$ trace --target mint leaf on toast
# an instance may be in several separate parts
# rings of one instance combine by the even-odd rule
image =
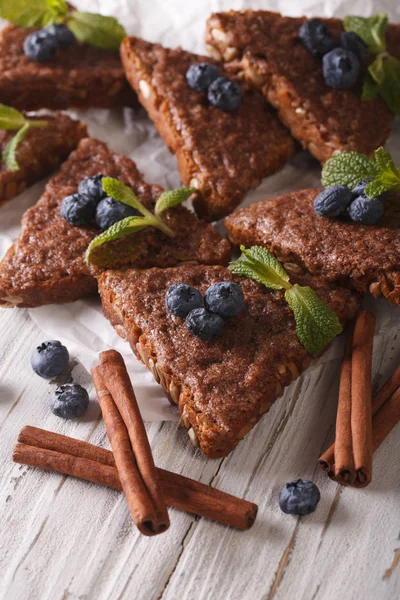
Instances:
[[[347,16],[344,20],[344,30],[356,33],[367,44],[369,53],[374,54],[385,51],[386,47],[385,40],[385,33],[388,22],[388,18],[386,14],[377,14],[367,18],[356,16]]]
[[[299,340],[310,354],[319,354],[335,337],[341,333],[343,329],[337,316],[319,297],[311,287],[295,284],[285,292],[285,298],[293,313],[296,324],[296,333]]]
[[[128,235],[142,230],[152,224],[148,218],[144,217],[136,217],[128,217],[114,224],[101,234],[93,239],[86,250],[85,259],[88,264],[96,264],[95,253],[96,248],[106,243],[119,239]]]
[[[289,281],[289,277],[279,260],[265,248],[258,246],[254,246],[248,249],[241,245],[241,256],[236,260],[231,262],[228,267],[233,273],[252,279],[272,289],[285,289],[285,298],[294,315],[297,336],[300,342],[310,354],[319,354],[332,339],[342,332],[342,327],[336,314],[321,300],[313,289],[308,286],[293,285]]]
[[[151,212],[146,209],[141,203],[131,188],[115,178],[109,177],[104,177],[102,180],[102,187],[108,196],[133,208],[145,216],[153,216]]]
[[[332,156],[323,166],[321,179],[324,187],[328,187],[337,184],[345,185],[351,189],[355,187],[362,180],[368,178],[375,178],[379,172],[378,166],[372,158],[354,151],[345,151]]]
[[[19,129],[21,127],[25,124],[26,120],[23,114],[19,111],[12,107],[0,104],[0,129],[13,130]]]
[[[69,16],[66,23],[68,27],[73,33],[78,40],[100,48],[111,50],[119,50],[120,45],[126,34],[125,30],[116,19],[112,17],[89,13],[85,12],[73,11]]]
[[[280,289],[290,287],[289,281],[289,277],[279,261],[265,248],[258,246],[254,246],[247,250],[243,245],[239,247],[242,253],[238,259],[230,263],[228,268],[234,273],[240,275],[250,278],[272,289]]]
[[[25,136],[29,128],[29,123],[25,123],[19,130],[15,136],[11,139],[5,147],[2,153],[2,159],[10,171],[15,172],[19,170],[19,165],[16,158],[16,151],[19,144]]]
[[[192,187],[188,188],[183,187],[175,190],[162,192],[159,197],[156,204],[154,212],[157,215],[166,210],[182,203],[188,199],[197,189]]]
[[[0,0],[0,16],[18,26],[23,27],[43,27],[51,21],[51,11],[49,8],[48,0]]]

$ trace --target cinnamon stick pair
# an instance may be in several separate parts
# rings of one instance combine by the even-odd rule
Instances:
[[[103,448],[59,434],[26,425],[21,431],[13,455],[14,462],[55,471],[115,489],[121,490],[122,486],[115,463],[113,453]],[[254,522],[257,514],[257,506],[249,501],[243,500],[202,483],[162,469],[157,469],[165,500],[169,505],[190,513],[211,519],[242,530],[248,530]]]
[[[329,477],[342,484],[357,487],[364,487],[372,481],[372,455],[400,419],[400,365],[395,371],[391,378],[384,384],[371,402],[371,392],[372,358],[375,317],[366,311],[362,311],[357,318],[354,329],[347,342],[341,369],[335,443],[319,458],[319,465],[328,473]]]

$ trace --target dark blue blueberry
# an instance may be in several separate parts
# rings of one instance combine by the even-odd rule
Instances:
[[[332,88],[339,89],[348,89],[354,87],[359,76],[360,70],[360,62],[356,55],[349,50],[341,48],[335,48],[323,56],[323,74],[326,85]]]
[[[207,63],[201,63],[199,64],[194,64],[190,66],[186,73],[186,79],[189,86],[197,91],[206,91],[212,82],[219,77],[219,68],[213,64]]]
[[[125,218],[137,215],[137,211],[130,206],[115,200],[107,196],[98,203],[96,211],[96,223],[100,229],[105,230],[115,223]]]
[[[96,175],[83,179],[80,183],[78,187],[78,193],[82,196],[92,199],[96,204],[101,200],[107,196],[106,192],[103,189],[102,184],[103,174],[96,174]]]
[[[186,326],[191,334],[203,340],[210,341],[218,337],[222,334],[224,327],[224,320],[219,315],[210,312],[204,308],[198,308],[191,311],[186,318]]]
[[[50,407],[52,412],[57,416],[67,419],[76,418],[82,416],[88,407],[89,401],[89,397],[85,388],[78,384],[68,383],[57,388],[50,399]]]
[[[207,92],[208,100],[213,106],[221,110],[228,112],[236,110],[240,106],[242,95],[241,86],[236,82],[224,77],[217,77],[209,87]]]
[[[323,55],[330,51],[333,47],[334,43],[331,32],[325,24],[319,19],[311,19],[304,22],[301,26],[299,32],[299,36],[302,42],[309,52],[314,56]]]
[[[50,379],[59,375],[68,367],[69,355],[67,348],[61,344],[61,342],[54,340],[50,341],[46,341],[36,347],[31,356],[30,360],[32,368],[36,374],[46,379]]]
[[[371,182],[374,180],[371,178],[367,178],[358,183],[352,190],[354,197],[362,196],[366,197],[365,190],[366,186]],[[378,196],[376,196],[376,198],[382,201],[384,201],[386,197],[386,193],[383,193]]]
[[[324,189],[314,200],[314,210],[319,216],[336,217],[343,213],[354,197],[354,196],[351,190],[345,186],[340,184],[337,184]]]
[[[25,39],[23,46],[25,55],[31,60],[42,62],[48,61],[54,58],[58,47],[55,37],[47,32],[49,31],[44,29],[36,31],[28,35]]]
[[[73,194],[64,198],[61,205],[61,216],[73,226],[88,226],[94,221],[96,210],[96,204],[89,198],[82,196],[79,194]]]
[[[350,204],[349,211],[349,215],[352,220],[359,223],[367,225],[372,225],[378,222],[383,217],[384,211],[384,204],[377,198],[368,199],[366,196],[359,196]]]
[[[217,314],[223,318],[228,318],[236,315],[244,308],[244,296],[241,287],[236,283],[227,281],[225,282],[219,282],[214,284],[207,289],[204,298],[204,305],[209,311]]]
[[[168,290],[166,294],[166,307],[169,312],[174,315],[182,318],[186,317],[191,310],[202,307],[202,294],[195,288],[183,283],[178,283],[172,285]]]
[[[344,49],[348,50],[354,53],[357,57],[361,65],[366,59],[368,54],[368,48],[366,44],[362,38],[353,32],[342,32],[340,35],[340,46]]]
[[[312,481],[299,479],[288,483],[281,489],[279,496],[279,505],[282,511],[287,514],[304,515],[312,513],[316,508],[320,500],[320,493],[318,488]]]
[[[76,40],[75,36],[69,28],[63,24],[56,24],[47,28],[46,31],[55,38],[58,48],[66,48],[74,44]]]

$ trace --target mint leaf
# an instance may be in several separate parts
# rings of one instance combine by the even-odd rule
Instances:
[[[383,58],[383,65],[384,77],[379,87],[379,94],[393,113],[398,116],[400,115],[400,61],[392,56],[388,55]]]
[[[376,197],[390,190],[391,186],[387,184],[382,183],[382,181],[378,180],[376,180],[371,182],[366,186],[365,191],[366,196],[371,199]]]
[[[23,114],[19,111],[11,107],[1,104],[0,105],[0,129],[13,130],[19,129],[25,124],[26,120]]]
[[[88,264],[98,264],[94,259],[95,249],[104,244],[121,238],[133,233],[140,231],[147,227],[152,225],[151,220],[146,217],[128,217],[116,223],[99,235],[93,239],[86,250],[85,259]]]
[[[131,188],[118,180],[110,177],[106,177],[102,179],[102,186],[107,195],[118,201],[130,206],[145,216],[153,216],[151,212],[146,209],[141,203]]]
[[[368,68],[369,73],[373,79],[378,85],[378,89],[383,82],[385,78],[384,63],[384,56],[381,54],[376,57],[376,58],[371,64]]]
[[[115,18],[101,15],[84,12],[74,11],[70,15],[67,21],[67,26],[73,33],[78,40],[100,48],[112,50],[119,50],[120,45],[126,34],[125,30],[118,22]]]
[[[286,273],[281,264],[267,249],[259,246],[254,246],[247,250],[241,245],[242,255],[236,260],[231,262],[228,267],[233,273],[250,278],[272,289],[280,289],[290,287],[288,274]]]
[[[381,171],[390,171],[395,173],[397,169],[394,164],[392,157],[389,152],[382,147],[381,147],[376,150],[374,154],[375,156],[375,160],[377,165]]]
[[[367,45],[369,53],[376,54],[385,51],[386,47],[385,42],[385,33],[388,22],[388,18],[386,14],[377,14],[367,18],[355,16],[347,16],[344,20],[344,27],[345,31],[352,31],[362,38]]]
[[[69,9],[67,2],[64,0],[47,0],[47,4],[51,15],[48,23],[46,24],[60,23],[64,20],[68,13]]]
[[[198,189],[194,188],[187,188],[183,187],[175,190],[163,192],[159,197],[156,204],[154,213],[157,215],[166,210],[182,203],[188,199]]]
[[[25,123],[19,130],[16,134],[8,143],[5,147],[2,153],[2,159],[10,171],[15,172],[19,170],[19,166],[16,157],[16,151],[19,144],[25,136],[29,128],[29,123]]]
[[[46,0],[0,0],[0,16],[18,26],[23,27],[42,27],[46,25],[51,17],[48,1]]]
[[[296,333],[300,342],[310,354],[318,354],[338,335],[342,332],[342,327],[336,314],[321,300],[313,289],[308,286],[303,287],[296,284],[285,291],[285,298],[294,314],[296,325]]]
[[[379,169],[375,161],[367,156],[354,151],[345,151],[331,157],[324,165],[322,171],[322,182],[325,187],[337,184],[345,185],[351,189],[355,187],[362,180],[368,178],[375,178],[379,173]]]
[[[370,101],[374,99],[377,95],[379,90],[379,85],[367,71],[365,77],[362,91],[361,100],[364,101]]]

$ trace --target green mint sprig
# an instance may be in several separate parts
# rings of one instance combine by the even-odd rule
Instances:
[[[347,151],[339,153],[331,157],[324,165],[322,171],[322,184],[326,187],[337,184],[345,185],[351,189],[365,179],[373,179],[366,187],[365,192],[368,198],[372,198],[389,191],[400,191],[400,168],[396,167],[389,152],[380,146],[375,152],[375,160],[367,156],[354,151]]]
[[[20,27],[44,27],[60,23],[65,23],[79,41],[98,47],[111,50],[118,50],[122,40],[126,35],[125,29],[118,22],[115,18],[106,16],[73,10],[71,13],[66,0],[0,0],[0,16]]]
[[[296,333],[300,342],[310,354],[318,354],[338,335],[342,332],[342,327],[336,314],[323,302],[312,288],[290,283],[288,275],[281,264],[267,249],[257,246],[247,249],[241,245],[241,257],[229,264],[229,269],[236,274],[250,278],[272,289],[285,289],[285,299],[293,313],[296,325]]]
[[[3,150],[2,155],[2,160],[10,171],[15,172],[19,170],[19,166],[16,157],[16,153],[18,146],[25,136],[29,128],[42,128],[47,126],[48,122],[44,120],[35,120],[26,118],[21,112],[11,107],[1,104],[0,105],[0,129],[12,130],[17,130],[17,132],[13,138],[9,141]]]
[[[364,40],[368,48],[368,52],[376,57],[369,67],[365,77],[362,94],[362,100],[367,101],[371,100],[378,95],[384,100],[390,110],[396,115],[400,115],[400,61],[387,52],[385,37],[386,30],[388,23],[388,19],[386,14],[377,14],[367,18],[352,16],[347,16],[344,20],[344,29],[355,33]]]
[[[136,216],[128,217],[116,223],[92,240],[87,249],[85,257],[88,264],[94,264],[94,253],[96,249],[104,244],[121,238],[149,227],[153,227],[161,231],[168,236],[172,238],[176,235],[174,231],[169,228],[159,215],[166,210],[180,204],[189,198],[196,190],[196,188],[183,188],[162,193],[158,199],[155,208],[154,214],[145,207],[139,200],[131,188],[127,186],[118,180],[110,177],[106,177],[102,179],[102,186],[107,195],[118,201],[130,206],[140,213],[141,217]]]

